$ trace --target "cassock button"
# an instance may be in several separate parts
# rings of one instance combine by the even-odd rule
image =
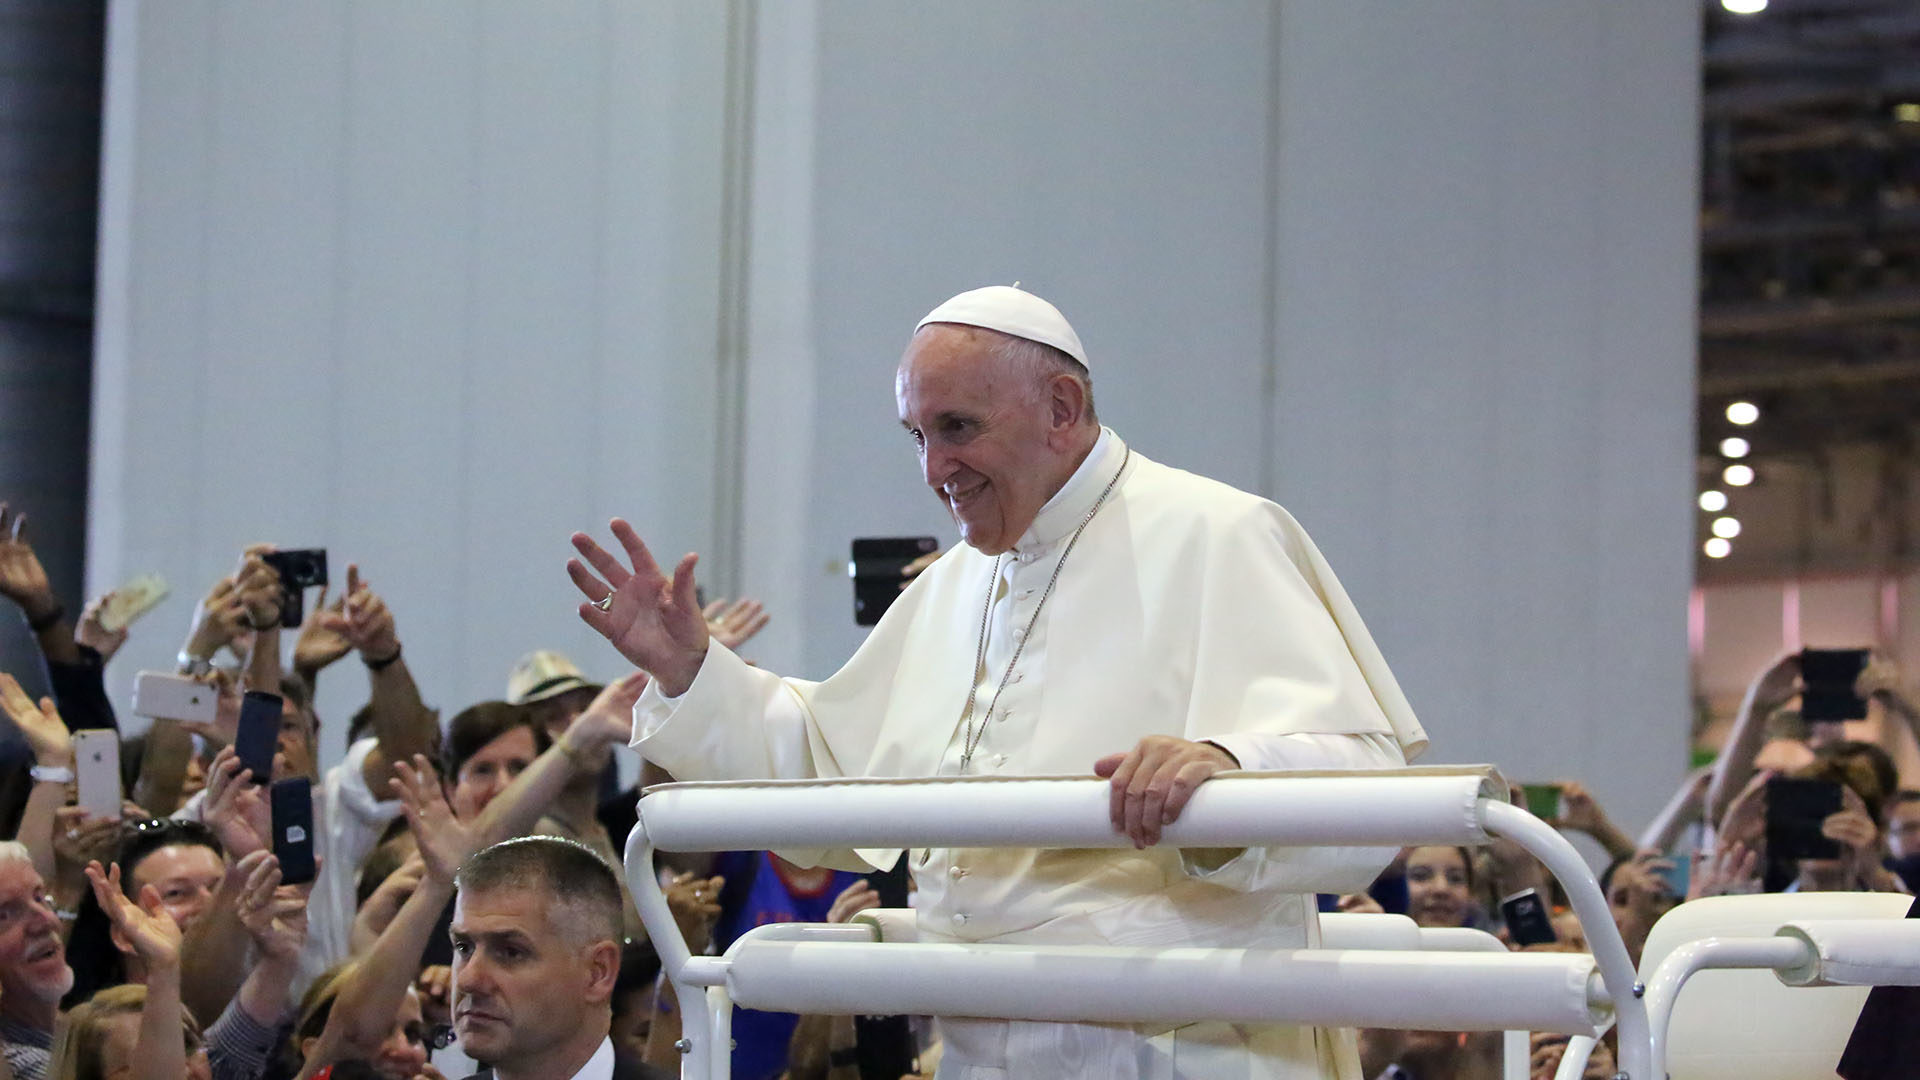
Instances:
[[[951,920],[955,926],[960,926],[968,923],[968,917],[966,914],[957,912],[952,915]]]
[[[962,866],[955,865],[949,868],[950,877],[956,880],[965,877],[968,871]]]

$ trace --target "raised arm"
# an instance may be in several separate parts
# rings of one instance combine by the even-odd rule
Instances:
[[[378,744],[366,758],[362,774],[370,792],[384,792],[396,775],[392,764],[435,752],[438,730],[435,714],[425,705],[404,658],[392,612],[383,599],[360,578],[357,565],[348,566],[348,590],[340,610],[330,615],[328,620],[359,654],[369,674],[373,732]]]
[[[1799,676],[1799,658],[1797,653],[1780,657],[1755,679],[1744,696],[1726,744],[1716,761],[1707,795],[1708,819],[1717,822],[1724,816],[1733,799],[1747,784],[1755,772],[1754,762],[1765,741],[1765,727],[1768,716],[1797,692],[1796,686]]]
[[[1702,820],[1707,789],[1712,780],[1713,770],[1711,765],[1697,767],[1684,778],[1672,797],[1638,839],[1639,849],[1670,852],[1680,833],[1693,821]]]
[[[19,607],[43,654],[50,662],[73,663],[80,659],[73,635],[73,624],[53,590],[49,578],[28,537],[26,515],[0,502],[0,592]]]
[[[0,708],[21,732],[34,754],[36,770],[72,770],[74,759],[71,738],[51,698],[43,698],[36,705],[11,675],[0,672]],[[55,880],[56,855],[53,843],[55,814],[65,804],[65,780],[54,777],[42,778],[36,776],[19,824],[18,839],[27,847],[37,871],[46,882]]]
[[[180,948],[182,940],[181,930],[162,906],[158,891],[150,884],[142,888],[138,904],[124,895],[117,863],[105,871],[95,862],[87,870],[95,897],[123,942],[122,948],[137,954],[147,971],[147,996],[141,1012],[137,1046],[131,1072],[132,1080],[176,1080],[188,1074],[181,994]]]

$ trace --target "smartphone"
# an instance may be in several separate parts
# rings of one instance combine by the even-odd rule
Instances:
[[[159,574],[147,574],[135,578],[112,591],[100,609],[100,625],[110,633],[117,633],[154,608],[169,594],[169,586]]]
[[[1869,649],[1806,649],[1801,652],[1799,662],[1803,687],[1802,692],[1801,715],[1807,722],[1828,722],[1863,719],[1867,716],[1867,701],[1855,692],[1856,681],[1868,662]]]
[[[1655,874],[1668,884],[1672,897],[1678,900],[1684,900],[1688,894],[1693,856],[1689,854],[1677,854],[1664,857],[1663,861],[1670,865],[1655,868]]]
[[[123,804],[122,776],[120,766],[120,739],[118,733],[110,729],[83,729],[73,732],[72,737],[79,806],[91,817],[119,820]]]
[[[1768,857],[1775,859],[1837,859],[1842,854],[1839,843],[1822,835],[1822,825],[1825,819],[1842,809],[1841,785],[1835,781],[1810,779],[1775,778],[1766,784],[1767,806],[1765,832]]]
[[[235,753],[244,767],[251,770],[254,784],[264,784],[270,780],[282,719],[283,705],[281,696],[261,691],[247,691],[242,701],[234,744]]]
[[[270,806],[273,855],[278,860],[282,884],[297,885],[313,881],[316,871],[314,850],[311,782],[303,776],[276,781],[270,789]]]
[[[1538,818],[1549,821],[1556,820],[1563,816],[1561,785],[1554,783],[1522,785],[1526,807],[1529,813]]]
[[[938,549],[938,541],[932,536],[905,537],[855,538],[852,542],[848,571],[854,587],[854,616],[857,626],[876,625],[908,580],[902,576],[903,569],[911,562]]]
[[[284,628],[299,628],[304,620],[304,589],[328,584],[327,555],[325,548],[284,550],[264,553],[261,558],[278,573],[282,587],[281,624]]]
[[[1502,911],[1512,942],[1520,946],[1550,944],[1558,940],[1545,905],[1535,890],[1528,888],[1502,901]]]
[[[178,721],[212,723],[216,717],[218,697],[215,687],[188,677],[165,672],[141,671],[135,677],[132,711],[137,716]]]

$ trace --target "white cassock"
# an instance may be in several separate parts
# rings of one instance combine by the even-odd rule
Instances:
[[[1156,734],[1215,741],[1250,769],[1399,768],[1427,739],[1347,596],[1302,528],[1277,504],[1134,454],[1108,429],[1095,447],[994,573],[995,560],[963,545],[949,551],[907,587],[849,663],[823,683],[785,679],[752,667],[715,642],[687,692],[670,700],[650,686],[635,707],[635,748],[682,780],[959,775],[967,727],[961,720],[969,686],[976,687],[976,723],[1023,638],[1019,659],[972,759],[971,774],[1087,775],[1096,759]],[[1255,849],[1239,852],[1147,850],[939,850],[911,852],[922,940],[1012,943],[1282,947],[1318,941],[1312,893],[1362,890],[1393,853],[1382,849]],[[1196,1024],[1170,1031],[1119,1025],[945,1020],[941,1080],[997,1080],[1002,1077],[1201,1078],[1351,1077],[1359,1072],[1348,1037],[1309,1028]],[[1027,628],[1068,540],[1125,460],[1124,475],[1081,535],[1029,635]],[[983,609],[988,614],[986,662],[975,664]],[[843,861],[826,852],[782,853],[800,861]],[[892,853],[861,853],[876,865],[890,864]]]

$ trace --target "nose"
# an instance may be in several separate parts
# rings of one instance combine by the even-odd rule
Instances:
[[[929,439],[920,450],[924,481],[931,487],[940,488],[952,476],[954,469],[953,459],[938,444],[935,440]]]
[[[452,965],[449,996],[456,1007],[468,997],[487,998],[493,996],[496,987],[487,964],[476,955],[463,958],[456,954]]]

